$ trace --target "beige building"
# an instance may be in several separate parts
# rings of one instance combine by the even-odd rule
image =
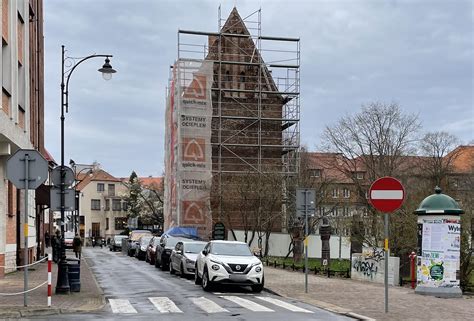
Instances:
[[[77,186],[79,193],[79,232],[81,237],[85,238],[86,244],[90,244],[92,237],[108,239],[114,235],[119,234],[127,227],[127,216],[126,205],[124,198],[127,192],[126,186],[122,183],[121,179],[114,177],[102,169],[95,169],[85,173],[81,173],[78,177],[79,182]]]

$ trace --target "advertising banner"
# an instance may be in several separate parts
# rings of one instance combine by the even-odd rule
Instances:
[[[418,284],[430,287],[459,287],[460,247],[460,225],[458,220],[453,220],[439,219],[437,220],[424,220],[422,227],[422,241],[421,256],[418,257],[417,268],[418,266]]]

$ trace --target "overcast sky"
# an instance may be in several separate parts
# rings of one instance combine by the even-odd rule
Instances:
[[[312,151],[318,147],[324,126],[334,123],[344,114],[357,112],[362,104],[374,101],[399,103],[404,111],[418,113],[425,131],[444,130],[456,135],[464,144],[474,140],[473,70],[473,4],[472,0],[430,1],[424,0],[322,1],[310,0],[274,1],[252,0],[248,1],[148,0],[45,0],[44,5],[45,66],[45,104],[46,146],[56,161],[60,162],[60,94],[61,44],[65,45],[70,56],[80,57],[92,54],[114,54],[110,64],[119,71],[111,81],[105,82],[97,71],[104,62],[101,58],[92,59],[77,68],[71,78],[69,89],[69,112],[66,116],[65,143],[66,164],[71,157],[78,163],[98,162],[113,176],[128,176],[133,169],[141,176],[161,175],[163,171],[165,91],[169,67],[177,57],[177,29],[217,32],[218,5],[222,3],[222,15],[227,17],[235,3],[242,18],[262,7],[262,35],[301,38],[301,139]]]

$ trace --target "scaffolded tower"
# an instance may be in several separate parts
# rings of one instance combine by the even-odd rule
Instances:
[[[175,106],[175,110],[167,112],[175,115],[174,122],[178,119],[188,121],[168,128],[166,145],[169,150],[166,159],[166,180],[175,180],[168,182],[168,193],[165,192],[165,210],[168,214],[168,221],[178,225],[193,225],[191,221],[182,220],[186,217],[179,205],[186,193],[177,186],[184,181],[180,178],[179,163],[199,156],[212,155],[206,164],[185,165],[187,171],[192,168],[200,173],[201,192],[208,187],[207,195],[192,196],[204,206],[199,213],[191,213],[192,218],[207,217],[201,233],[208,237],[212,222],[225,221],[237,230],[240,223],[236,217],[242,200],[236,197],[236,191],[244,178],[254,176],[257,180],[266,175],[280,174],[282,178],[279,212],[283,217],[275,229],[285,227],[284,193],[290,189],[286,184],[292,180],[285,179],[298,174],[300,134],[299,126],[300,110],[299,96],[300,88],[300,42],[298,38],[269,37],[261,35],[261,9],[242,19],[235,7],[224,21],[219,7],[218,32],[205,32],[185,30],[178,30],[178,60],[172,68],[170,86]],[[206,117],[197,104],[192,112],[181,103],[176,103],[176,99],[191,90],[199,97],[199,92],[208,91],[212,107],[210,128],[206,128]],[[191,123],[200,128],[194,134],[194,141],[190,144],[189,137],[171,138],[171,131],[182,133],[184,125]],[[176,165],[170,165],[171,151],[182,154],[172,157]],[[176,84],[183,88],[181,95],[176,89]],[[208,89],[203,83],[210,84]],[[186,178],[191,174],[185,173]]]

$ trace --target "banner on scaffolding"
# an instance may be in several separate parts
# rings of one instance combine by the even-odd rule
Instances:
[[[197,227],[201,236],[205,236],[211,231],[210,194],[212,179],[212,159],[211,136],[212,110],[211,88],[213,80],[213,62],[198,60],[179,60],[174,64],[167,109],[166,158],[165,162],[166,180],[169,192],[165,196],[165,227],[180,226],[190,226]]]

